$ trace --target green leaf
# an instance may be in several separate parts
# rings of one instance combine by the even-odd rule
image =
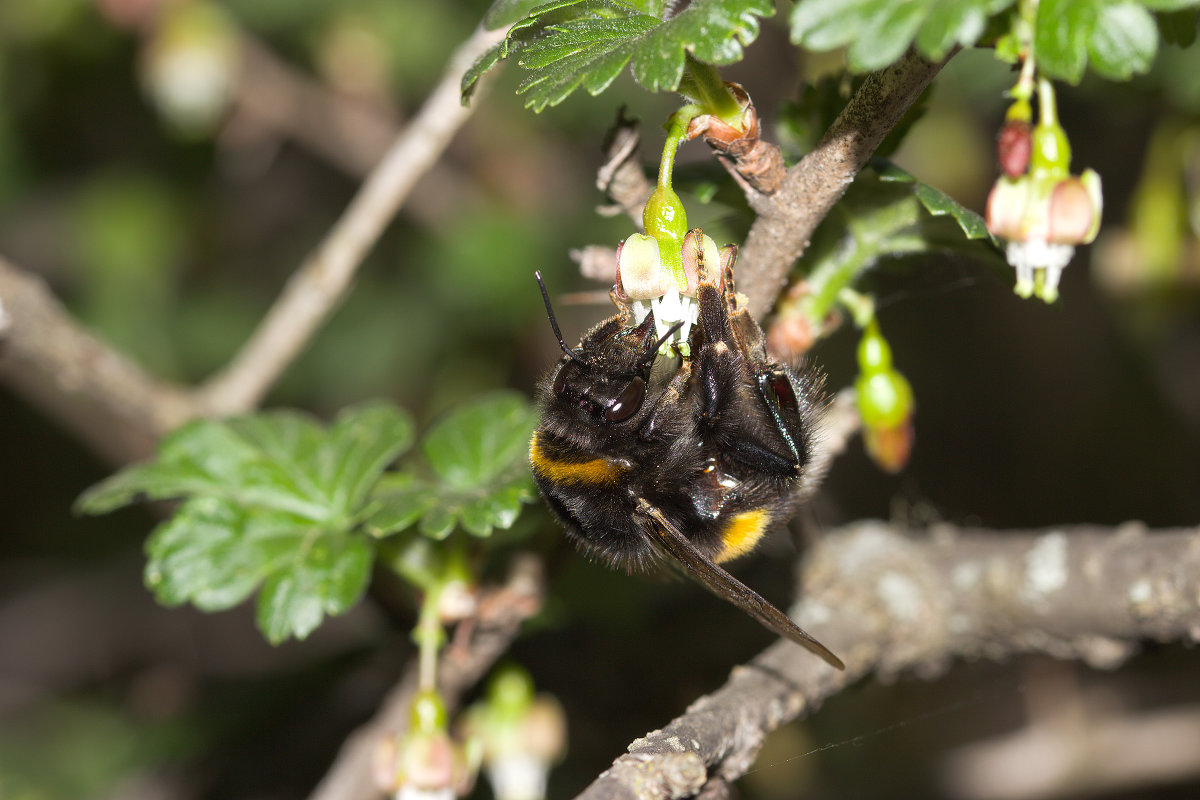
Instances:
[[[1048,75],[1062,79],[1074,84],[1079,82],[1086,66],[1088,44],[1092,37],[1104,0],[1042,0],[1038,5],[1035,24],[1034,43],[1038,67]]]
[[[375,510],[365,523],[368,532],[382,538],[417,524],[421,534],[431,539],[445,539],[457,526],[478,537],[490,536],[495,527],[508,528],[516,520],[522,504],[534,498],[532,483],[527,464],[528,441],[536,424],[536,412],[522,395],[511,392],[494,392],[462,406],[447,415],[428,431],[419,447],[432,477],[424,480],[408,474],[393,476],[381,482],[371,499]]]
[[[81,511],[99,514],[140,498],[185,500],[169,521],[159,526],[147,541],[146,584],[165,605],[191,603],[206,611],[225,609],[242,601],[260,587],[258,621],[266,637],[275,644],[290,636],[304,637],[328,614],[341,613],[363,593],[374,553],[367,537],[355,527],[374,508],[366,505],[387,466],[413,443],[413,423],[405,412],[381,402],[346,409],[327,430],[305,415],[283,411],[249,415],[222,421],[196,421],[165,438],[155,460],[129,468],[88,490],[76,504]]]
[[[902,3],[891,0],[797,0],[789,19],[791,40],[796,44],[811,50],[824,51],[847,46],[847,63],[854,73],[880,69],[897,60],[913,43],[925,58],[941,60],[956,46],[972,46],[984,35],[988,18],[1011,7],[1017,0],[908,0]]]
[[[299,542],[302,546],[289,549],[294,554],[285,569],[276,570],[265,580],[257,602],[257,621],[260,629],[272,644],[278,644],[292,636],[302,640],[318,626],[326,615],[339,615],[358,601],[367,585],[373,560],[373,550],[363,537],[344,534],[318,536],[310,542]]]
[[[873,71],[884,67],[899,59],[908,48],[920,27],[927,9],[919,2],[889,3],[868,19],[867,24],[860,28],[850,45],[847,54],[849,66],[856,71]]]
[[[473,486],[486,483],[502,472],[509,470],[516,461],[523,463],[536,415],[523,395],[513,392],[494,392],[457,408],[430,429],[422,441],[421,450],[437,475],[451,486]]]
[[[890,162],[874,161],[871,166],[883,183],[911,184],[914,194],[928,213],[933,217],[949,216],[957,223],[964,236],[969,240],[986,239],[995,244],[994,237],[988,232],[985,220],[977,213],[963,206],[939,189],[921,182],[898,166]]]
[[[1190,47],[1196,41],[1198,13],[1196,7],[1174,11],[1160,12],[1157,19],[1161,35],[1164,42],[1182,48]]]
[[[412,421],[403,411],[380,403],[345,410],[328,432],[310,418],[294,412],[280,411],[244,416],[224,421],[200,420],[185,425],[162,440],[156,459],[126,469],[87,490],[75,504],[82,513],[106,513],[142,497],[159,500],[199,496],[223,498],[240,506],[295,514],[314,521],[344,521],[355,513],[387,464],[412,445]]]
[[[327,441],[320,453],[321,481],[328,489],[330,498],[342,517],[349,518],[359,509],[387,466],[410,447],[414,437],[414,426],[410,416],[391,404],[374,403],[354,407],[341,413],[330,428]]]
[[[495,0],[483,18],[483,26],[488,30],[496,30],[507,25],[510,25],[527,16],[531,10],[540,4],[541,0]]]
[[[501,59],[513,57],[531,73],[518,87],[518,93],[526,94],[526,106],[538,111],[560,102],[581,86],[594,95],[604,91],[630,61],[635,79],[650,91],[668,91],[678,88],[688,55],[707,64],[722,65],[741,60],[744,46],[758,37],[760,17],[772,16],[775,6],[768,0],[695,0],[678,14],[664,21],[660,15],[666,3],[645,0],[635,3],[618,0],[556,0],[531,9],[529,16],[513,25],[504,42],[480,58],[465,75],[461,85],[464,97],[468,97],[478,79]]]
[[[373,501],[374,511],[364,524],[366,529],[372,536],[383,537],[405,529],[416,523],[433,505],[437,499],[428,482],[418,481],[409,473],[394,473],[387,476],[378,484]]]
[[[1132,2],[1119,2],[1102,8],[1088,48],[1092,68],[1102,76],[1115,80],[1127,80],[1133,75],[1147,72],[1152,64],[1157,51],[1159,32],[1153,15],[1140,5]]]
[[[852,286],[869,270],[882,260],[936,252],[955,252],[999,263],[1003,259],[979,216],[936,189],[924,184],[894,165],[875,159],[855,180],[814,234],[812,242],[802,260],[813,293],[807,303],[806,312],[811,319],[822,319],[832,309],[842,288]]]
[[[204,611],[223,610],[241,602],[262,584],[258,604],[260,629],[274,645],[293,635],[301,639],[311,632],[326,614],[339,614],[351,606],[367,587],[373,553],[364,536],[318,526],[308,519],[277,512],[248,510],[223,499],[204,497],[188,500],[170,520],[160,525],[147,542],[146,584],[164,605],[173,606],[189,602]]]

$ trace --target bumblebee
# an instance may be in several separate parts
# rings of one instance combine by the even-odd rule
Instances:
[[[697,320],[690,332],[686,357],[679,356],[677,346],[661,357],[660,350],[682,323],[657,338],[653,310],[638,324],[631,309],[614,294],[619,313],[590,329],[575,350],[564,344],[544,285],[538,277],[550,322],[564,355],[539,386],[541,421],[531,441],[529,457],[533,475],[548,505],[581,551],[630,572],[645,571],[666,559],[777,634],[802,645],[838,669],[845,669],[841,659],[719,565],[751,551],[772,524],[787,520],[807,479],[815,421],[823,404],[819,384],[767,356],[763,331],[737,300],[729,269],[720,280],[702,280],[696,291]]]

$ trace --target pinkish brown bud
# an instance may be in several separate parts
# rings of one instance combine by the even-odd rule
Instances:
[[[986,227],[993,235],[1016,240],[1025,239],[1025,215],[1030,193],[1029,178],[1023,177],[1014,179],[1002,176],[997,180],[988,196],[985,214]]]
[[[1089,243],[1094,239],[1098,231],[1102,204],[1099,176],[1092,170],[1086,170],[1082,176],[1065,179],[1056,184],[1050,197],[1048,213],[1048,233],[1047,238],[1050,243],[1072,244]]]
[[[877,466],[886,472],[894,474],[903,469],[910,457],[915,437],[913,426],[910,419],[898,425],[887,427],[878,427],[864,426],[863,433],[866,450]]]
[[[811,348],[815,340],[814,334],[808,320],[802,316],[798,314],[777,319],[767,330],[767,348],[769,353],[786,361],[795,361]]]
[[[1027,121],[1017,120],[1009,120],[1002,128],[997,140],[997,158],[1002,171],[1011,178],[1015,178],[1025,173],[1029,164],[1032,147],[1031,126]]]

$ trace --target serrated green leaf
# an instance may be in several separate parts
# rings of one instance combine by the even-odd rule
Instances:
[[[487,50],[472,64],[464,74],[460,84],[461,101],[464,105],[468,104],[472,94],[479,80],[504,58],[507,48],[506,42],[500,42]]]
[[[558,0],[532,8],[529,16],[513,25],[504,43],[477,61],[464,77],[462,88],[465,97],[478,79],[500,59],[512,57],[531,72],[520,84],[517,92],[526,95],[526,106],[538,111],[562,101],[581,86],[594,95],[604,90],[630,61],[635,79],[650,91],[675,90],[680,83],[687,55],[716,66],[740,60],[744,47],[759,34],[758,18],[774,14],[774,5],[768,0],[695,0],[680,13],[664,21],[660,16],[666,4],[655,0]]]
[[[293,412],[277,411],[218,421],[205,420],[189,423],[164,439],[154,460],[128,468],[84,492],[75,506],[82,513],[105,513],[142,497],[155,500],[195,497],[219,497],[244,507],[295,514],[313,521],[348,524],[386,465],[412,444],[412,421],[403,411],[383,404],[371,404],[346,410],[328,431],[306,416]]]
[[[927,9],[921,2],[896,3],[878,0],[883,6],[868,18],[867,24],[860,28],[847,51],[848,64],[854,72],[865,72],[880,69],[899,59],[908,48],[920,27]]]
[[[260,628],[273,644],[293,635],[303,639],[327,614],[339,614],[353,604],[365,589],[373,553],[362,535],[317,527],[310,520],[278,512],[248,510],[223,499],[206,497],[188,500],[171,519],[158,527],[147,542],[146,584],[165,606],[189,602],[204,611],[222,610],[242,602],[261,584],[258,607]]]
[[[847,46],[848,64],[852,71],[861,72],[879,69],[895,61],[913,44],[927,58],[940,61],[955,45],[971,46],[984,34],[988,18],[1014,5],[1015,0],[908,0],[902,3],[891,0],[797,0],[789,19],[790,33],[793,43],[818,52]]]
[[[172,518],[158,526],[147,541],[146,548],[148,559],[144,575],[146,585],[163,605],[176,606],[190,601],[202,610],[213,611],[232,607],[250,595],[262,579],[266,566],[252,548],[246,545],[244,512],[227,501],[209,498],[188,501]],[[282,525],[296,525],[296,519],[281,520]]]
[[[419,529],[422,535],[428,538],[440,541],[445,539],[454,529],[461,515],[455,513],[455,509],[439,503],[430,507],[420,520]]]
[[[291,636],[302,640],[317,627],[325,616],[340,614],[357,602],[366,588],[373,559],[373,551],[361,536],[337,534],[318,537],[305,547],[295,549],[296,556],[286,568],[273,572],[264,582],[258,598],[256,616],[259,628],[272,644],[279,644]]]
[[[516,520],[522,504],[533,500],[534,494],[527,463],[528,442],[536,422],[536,413],[524,396],[513,392],[495,392],[455,409],[428,431],[419,447],[433,479],[417,479],[407,472],[388,476],[380,482],[370,500],[374,509],[365,526],[373,536],[385,537],[416,524],[423,537],[444,540],[457,526],[478,537],[490,536],[495,528],[508,528]]]
[[[407,413],[381,402],[346,409],[327,430],[305,415],[283,411],[249,415],[228,420],[194,422],[165,438],[155,460],[123,471],[86,492],[77,505],[83,512],[100,513],[141,497],[185,500],[170,520],[158,527],[147,542],[146,582],[162,603],[173,605],[189,602],[206,611],[223,609],[242,601],[261,584],[258,621],[271,642],[309,633],[325,614],[340,613],[361,594],[369,573],[372,550],[365,535],[353,528],[371,509],[365,506],[387,465],[412,444],[413,424]]]
[[[410,527],[437,502],[437,493],[431,488],[430,483],[417,481],[407,474],[389,476],[379,485],[373,499],[374,512],[364,523],[365,528],[372,536],[379,537],[387,536]]]
[[[443,418],[426,433],[421,445],[422,452],[437,476],[451,487],[474,487],[484,485],[511,468],[514,463],[524,464],[529,439],[536,421],[536,414],[523,395],[513,392],[495,392],[459,407]]]
[[[1133,75],[1147,72],[1152,64],[1157,51],[1159,34],[1157,25],[1152,14],[1139,4],[1131,2],[1120,2],[1102,7],[1088,47],[1092,68],[1102,76],[1115,80],[1127,80]]]
[[[236,503],[298,514],[313,519],[323,519],[327,510],[313,492],[296,487],[296,471],[291,464],[264,450],[254,436],[271,432],[270,440],[303,439],[303,424],[292,415],[264,415],[259,424],[250,426],[206,420],[189,423],[164,439],[155,460],[127,468],[86,491],[76,503],[76,510],[85,513],[105,513],[142,497],[153,500],[171,499],[196,495],[226,498]]]
[[[495,0],[484,16],[482,22],[485,29],[490,30],[496,30],[502,27],[510,25],[527,16],[531,10],[540,4],[540,0]]]
[[[414,436],[414,425],[410,415],[389,403],[371,403],[347,409],[340,414],[329,430],[327,441],[320,451],[320,479],[326,487],[333,504],[343,518],[350,518],[362,505],[386,467],[411,446]]]
[[[1086,67],[1088,44],[1092,37],[1104,0],[1040,0],[1037,10],[1034,37],[1034,45],[1039,69],[1050,76],[1060,78],[1072,84],[1078,83]]]

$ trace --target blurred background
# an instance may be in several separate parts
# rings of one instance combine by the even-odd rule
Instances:
[[[317,244],[489,5],[482,0],[228,0],[220,4],[155,0],[0,0],[0,254],[45,280],[79,319],[157,376],[194,384],[222,365],[245,339],[304,256]],[[910,466],[895,478],[877,471],[855,445],[840,458],[792,537],[780,533],[736,572],[781,606],[790,598],[792,564],[804,536],[860,517],[892,518],[915,529],[937,520],[1002,529],[1140,520],[1154,527],[1196,524],[1200,504],[1200,56],[1167,44],[1152,74],[1121,86],[1093,79],[1059,90],[1060,113],[1075,150],[1074,166],[1102,173],[1107,197],[1102,237],[1067,268],[1058,305],[1016,299],[1009,276],[948,256],[882,264],[871,277],[897,364],[917,391],[916,445]],[[0,395],[0,799],[83,798],[302,798],[314,787],[350,730],[367,719],[412,654],[405,608],[369,600],[301,643],[267,646],[246,608],[215,615],[159,608],[141,584],[142,544],[156,519],[137,509],[98,519],[72,517],[71,501],[114,468],[6,388]],[[540,268],[553,295],[608,289],[580,278],[567,252],[589,244],[614,245],[632,231],[627,219],[597,214],[601,142],[620,105],[641,120],[651,163],[672,98],[649,95],[625,76],[600,98],[576,95],[540,116],[524,110],[507,69],[363,265],[349,298],[267,400],[324,415],[371,396],[393,399],[427,422],[454,403],[502,385],[530,392],[557,352],[531,273]],[[1200,789],[1200,748],[1179,730],[1200,736],[1200,658],[1182,647],[1152,647],[1111,675],[1043,659],[957,665],[944,674],[856,686],[770,738],[754,772],[738,784],[745,797],[1194,797]],[[571,751],[551,778],[551,797],[577,793],[636,737],[665,723],[771,641],[768,633],[695,587],[615,575],[576,556],[539,507],[525,514],[509,545],[543,553],[551,583],[547,607],[510,652],[567,710]],[[918,177],[980,212],[994,176],[993,143],[1012,74],[983,51],[955,57],[896,160]],[[1033,794],[1005,794],[1012,768],[991,779],[983,764],[1017,736],[1049,731],[1066,742],[1108,725],[1146,726],[1172,714],[1155,748],[1195,747],[1175,773],[1099,780],[1068,775]],[[799,60],[778,17],[725,77],[746,84],[766,118],[830,59]],[[749,219],[719,198],[705,205],[685,196],[693,221],[720,241],[738,241]],[[853,380],[854,331],[839,330],[812,353],[835,390]],[[560,302],[556,308],[568,342],[611,311],[611,306]],[[683,148],[681,175],[718,176],[699,144]]]

